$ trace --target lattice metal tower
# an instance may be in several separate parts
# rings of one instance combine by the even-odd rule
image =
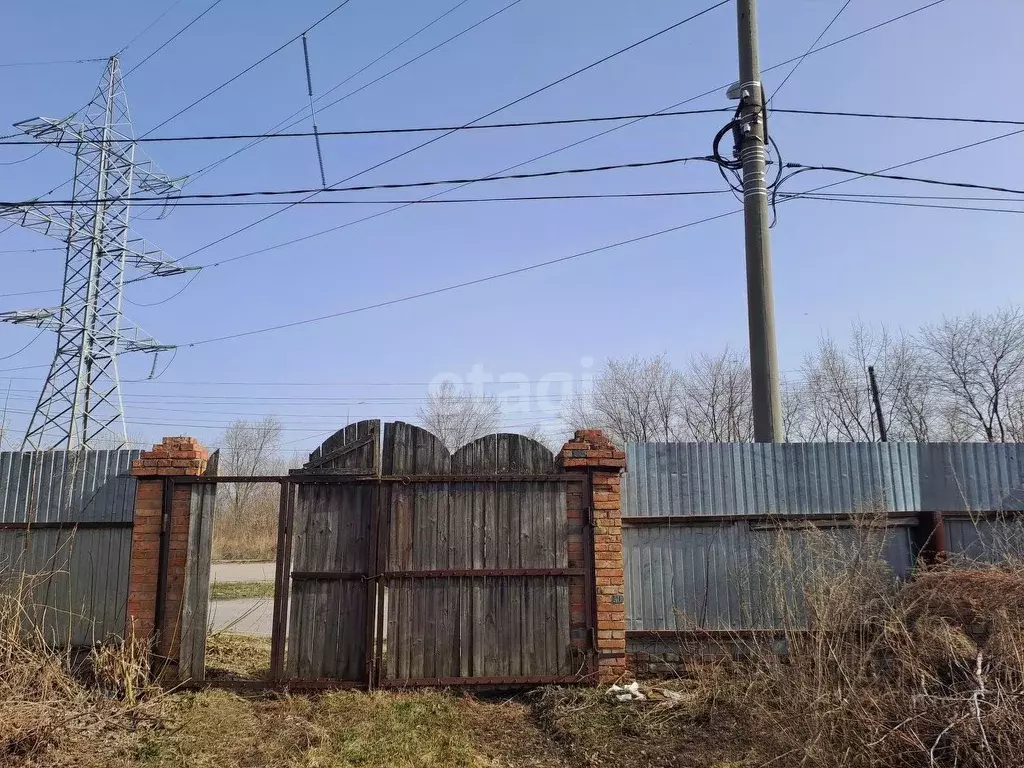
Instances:
[[[0,217],[66,242],[66,256],[61,304],[57,307],[0,313],[0,320],[50,329],[58,333],[55,355],[23,441],[23,449],[88,448],[102,441],[105,447],[120,447],[127,442],[118,370],[118,355],[127,352],[159,352],[173,347],[160,344],[122,317],[122,297],[126,265],[156,276],[179,274],[185,269],[163,258],[163,253],[129,231],[130,199],[134,191],[160,196],[179,190],[181,180],[172,180],[156,170],[148,160],[136,161],[136,149],[117,56],[113,56],[93,100],[81,112],[64,119],[38,118],[14,124],[31,137],[73,153],[76,158],[72,205],[33,204],[0,207]]]

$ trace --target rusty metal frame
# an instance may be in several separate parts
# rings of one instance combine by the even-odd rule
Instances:
[[[180,483],[200,484],[221,483],[278,483],[287,482],[298,483],[367,484],[371,483],[386,484],[409,484],[474,483],[527,482],[550,483],[580,483],[585,481],[582,477],[569,474],[540,474],[536,475],[516,474],[473,475],[443,474],[399,476],[379,476],[366,473],[364,469],[355,470],[348,474],[338,474],[339,470],[325,470],[321,473],[305,469],[301,469],[287,475],[192,477],[194,476],[179,476],[168,478]]]
[[[97,529],[101,530],[112,529],[131,529],[134,525],[133,521],[28,521],[24,522],[0,522],[0,530],[82,530]]]
[[[540,675],[469,677],[436,677],[410,678],[398,680],[384,680],[380,681],[380,687],[394,689],[418,687],[515,687],[541,685],[574,684],[585,682],[591,677],[588,673],[580,675]]]
[[[817,513],[813,514],[737,514],[707,515],[695,514],[621,517],[623,527],[661,526],[674,524],[689,525],[702,523],[713,524],[722,524],[744,522],[755,524],[820,523],[866,522],[870,522],[876,517],[869,514],[853,513]],[[891,521],[895,524],[904,521],[912,521],[918,518],[919,512],[891,512],[876,516],[880,522]]]
[[[379,565],[378,556],[381,505],[380,499],[382,488],[378,484],[374,489],[369,522],[369,540],[366,584],[366,612],[364,620],[364,675],[368,689],[372,688],[375,678],[374,660],[375,656],[375,628],[378,612],[382,613],[383,602],[382,593],[377,575]]]
[[[369,688],[379,687],[382,677],[385,629],[384,624],[384,582],[373,573],[374,578],[370,581],[374,588],[375,604],[374,632],[372,648],[368,650],[372,656],[372,666],[367,667]],[[391,511],[392,505],[391,490],[389,486],[380,485],[378,488],[375,509],[376,538],[375,569],[379,569],[387,560],[391,529]]]
[[[278,523],[278,544],[275,573],[275,582],[271,642],[271,666],[270,673],[271,681],[276,683],[284,679],[284,667],[287,633],[287,622],[290,593],[290,582],[289,577],[292,543],[292,526],[294,507],[294,488],[290,482],[282,482],[280,499]]]

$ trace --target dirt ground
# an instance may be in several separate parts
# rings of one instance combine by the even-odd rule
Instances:
[[[245,696],[222,690],[169,694],[149,715],[108,727],[99,724],[84,733],[77,730],[49,745],[40,745],[26,754],[6,756],[0,763],[11,768],[78,766],[85,768],[191,766],[217,768],[341,767],[422,768],[566,768],[573,766],[668,766],[722,768],[745,765],[723,747],[722,733],[711,733],[684,717],[685,727],[651,730],[649,723],[659,717],[650,706],[608,704],[594,691],[549,690],[500,698],[483,699],[451,692],[425,691],[402,693],[333,692],[315,696]]]
[[[715,713],[702,697],[684,690],[673,700],[618,703],[603,688],[555,688],[475,695],[462,691],[355,692],[341,691],[308,696],[281,694],[244,695],[215,688],[194,692],[152,689],[131,709],[115,701],[31,741],[11,739],[4,748],[4,725],[0,722],[0,764],[6,768],[107,767],[311,768],[564,768],[583,766],[736,768],[747,752],[738,741],[727,713]],[[222,634],[209,638],[208,669],[214,679],[258,678],[268,670],[269,646],[265,639]]]

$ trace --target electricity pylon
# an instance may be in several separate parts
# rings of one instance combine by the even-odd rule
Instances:
[[[155,276],[181,274],[185,269],[164,258],[162,252],[129,230],[130,196],[137,191],[162,196],[180,190],[181,180],[172,180],[154,168],[149,160],[135,160],[135,143],[117,56],[112,56],[94,98],[83,111],[65,119],[35,118],[14,125],[31,137],[75,154],[75,172],[71,206],[42,203],[0,206],[0,217],[67,243],[61,304],[55,307],[0,313],[0,321],[54,330],[57,335],[56,352],[23,441],[22,450],[85,449],[102,440],[105,447],[119,447],[128,443],[118,371],[118,355],[127,352],[156,353],[173,347],[159,343],[122,317],[122,296],[126,264]]]

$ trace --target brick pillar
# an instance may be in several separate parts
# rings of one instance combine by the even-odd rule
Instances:
[[[205,471],[209,452],[195,439],[190,437],[168,437],[132,463],[131,473],[137,480],[128,589],[126,637],[153,639],[159,566],[161,521],[163,509],[164,478],[171,476],[199,476]],[[176,487],[172,500],[169,539],[165,611],[165,624],[160,638],[156,638],[156,653],[169,657],[176,651],[177,633],[184,582],[190,511],[190,490],[187,486]]]
[[[621,526],[620,474],[625,465],[625,455],[599,430],[577,430],[574,437],[564,445],[559,455],[561,467],[568,473],[590,473],[592,500],[583,499],[584,506],[590,503],[592,508],[595,578],[593,591],[596,604],[596,639],[599,679],[603,682],[615,680],[625,672],[626,664],[624,585]]]

